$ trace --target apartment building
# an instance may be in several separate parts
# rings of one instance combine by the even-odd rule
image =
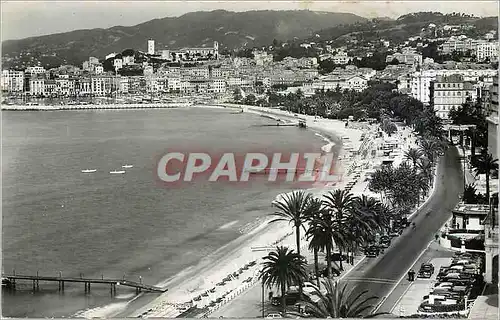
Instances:
[[[67,75],[63,76],[65,75],[61,76],[55,80],[55,93],[62,96],[66,96],[75,94],[75,83],[74,79],[70,79]]]
[[[34,77],[29,80],[29,92],[31,96],[44,96],[45,94],[45,79],[41,77],[40,78],[36,77]]]
[[[396,59],[399,63],[403,64],[412,65],[421,65],[422,63],[422,55],[418,53],[411,52],[407,52],[399,53],[394,53],[394,54],[386,56],[386,62],[390,62],[394,59]]]
[[[92,95],[97,96],[103,96],[107,95],[111,93],[111,78],[109,77],[95,77],[91,78],[91,89]]]
[[[444,54],[450,54],[454,51],[465,53],[469,50],[474,53],[480,44],[486,43],[486,41],[482,40],[466,38],[460,38],[452,37],[438,47],[439,51],[440,51]]]
[[[491,69],[491,66],[478,64],[454,63],[447,64],[434,64],[424,65],[420,71],[417,71],[411,74],[411,83],[410,88],[412,97],[426,104],[430,103],[430,86],[432,81],[435,81],[437,76],[450,76],[455,74],[463,77],[463,81],[468,82],[476,82],[481,81],[490,82],[493,77],[497,74],[497,70]]]
[[[491,61],[497,61],[498,59],[498,42],[490,42],[486,43],[481,43],[477,45],[476,52],[476,59],[479,61],[485,61],[487,58]]]
[[[24,72],[22,71],[6,70],[2,70],[1,81],[1,90],[4,92],[12,93],[19,92],[23,92],[24,82]]]
[[[340,65],[344,65],[349,63],[350,59],[346,52],[341,51],[332,57],[334,64]]]
[[[44,74],[46,71],[43,67],[39,66],[32,66],[34,67],[29,67],[25,69],[25,73],[28,74],[33,75],[37,75]]]
[[[449,119],[449,111],[454,108],[457,109],[468,100],[474,101],[477,97],[476,90],[471,82],[464,82],[463,77],[459,75],[453,75],[449,76],[437,76],[435,81],[431,81],[430,100],[433,105],[436,115],[443,119]]]
[[[211,79],[209,82],[209,84],[208,91],[212,93],[220,93],[218,94],[226,93],[227,84],[226,83],[225,79],[219,78],[215,78],[217,79]]]

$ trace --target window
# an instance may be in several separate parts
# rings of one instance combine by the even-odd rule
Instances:
[[[457,96],[461,96],[461,92],[459,90],[457,93]]]

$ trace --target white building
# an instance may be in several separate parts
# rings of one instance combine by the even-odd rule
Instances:
[[[133,65],[135,62],[135,57],[133,56],[123,56],[122,61],[123,59],[122,65]]]
[[[4,70],[2,72],[1,85],[1,89],[2,91],[11,92],[21,92],[23,91],[24,79],[24,71]]]
[[[102,74],[104,73],[104,69],[102,65],[96,65],[94,69],[94,71],[97,75]]]
[[[477,45],[476,52],[476,57],[478,61],[485,61],[488,57],[490,61],[494,61],[498,60],[498,42],[490,42],[486,43],[481,43]]]
[[[113,65],[115,69],[115,70],[119,70],[123,68],[123,60],[121,59],[114,59],[113,64]]]
[[[448,115],[451,109],[458,109],[458,108],[469,99],[473,102],[477,97],[476,90],[471,82],[463,82],[463,77],[458,75],[453,75],[451,76],[437,76],[436,80],[432,82],[431,99],[437,116],[443,119],[449,119]]]
[[[209,92],[216,93],[225,93],[226,91],[226,82],[224,79],[218,78],[215,79],[211,79],[209,83],[209,89],[208,87]]]
[[[35,67],[30,67],[26,68],[25,73],[28,74],[34,75],[39,74],[45,73],[46,71],[43,67],[37,66],[33,66]]]
[[[170,50],[162,50],[161,53],[161,59],[166,60],[171,60],[172,58],[170,52]]]
[[[34,96],[45,95],[45,79],[43,78],[31,78],[29,84],[30,82],[30,95]]]
[[[390,62],[394,59],[398,60],[398,62],[403,64],[414,65],[416,64],[421,65],[422,63],[422,55],[417,53],[411,52],[405,52],[401,53],[397,52],[399,53],[395,53],[392,55],[388,55],[386,58],[386,62]]]
[[[111,93],[111,83],[110,78],[106,77],[93,77],[91,80],[91,86],[92,94],[96,96],[103,96],[107,94]]]
[[[477,82],[482,79],[485,82],[492,82],[492,78],[497,74],[497,70],[491,69],[484,65],[470,64],[455,64],[445,65],[436,64],[432,65],[429,65],[429,69],[414,72],[411,76],[411,96],[424,103],[430,103],[430,87],[431,81],[435,81],[437,76],[444,76],[459,75],[463,77],[463,81],[470,82]]]
[[[333,62],[336,64],[340,65],[344,65],[348,63],[349,63],[350,58],[348,56],[346,52],[340,52],[333,56]]]
[[[148,54],[152,55],[155,54],[155,41],[151,39],[149,40],[148,41]]]
[[[120,77],[118,78],[117,79],[118,91],[121,93],[125,93],[123,94],[129,93],[129,81],[128,77]]]

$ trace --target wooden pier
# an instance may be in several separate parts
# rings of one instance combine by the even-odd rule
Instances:
[[[82,274],[80,278],[76,277],[62,277],[61,273],[59,277],[33,275],[6,275],[2,274],[2,284],[14,290],[16,289],[16,282],[20,280],[25,280],[32,281],[33,287],[33,291],[39,291],[39,281],[52,282],[58,282],[59,290],[63,292],[65,288],[65,283],[84,283],[86,293],[89,293],[91,288],[91,284],[102,284],[109,285],[111,294],[116,294],[116,286],[123,286],[135,288],[137,294],[143,291],[148,292],[166,292],[168,289],[158,287],[150,285],[143,284],[141,278],[139,278],[139,282],[132,281],[124,279],[107,279],[103,277],[101,279],[97,278],[84,278]]]

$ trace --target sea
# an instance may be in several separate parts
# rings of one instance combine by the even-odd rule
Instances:
[[[276,121],[250,113],[240,113],[227,109],[179,108],[179,109],[65,111],[39,112],[2,112],[2,274],[13,274],[127,279],[153,285],[165,282],[225,245],[257,227],[272,212],[271,201],[280,193],[293,189],[294,185],[270,183],[257,180],[243,185],[203,181],[170,188],[158,183],[155,178],[156,162],[165,152],[178,149],[208,152],[228,151],[318,152],[330,141],[316,132],[295,127],[272,126]],[[117,302],[127,302],[136,297],[135,290],[119,287],[116,296],[110,295],[110,287],[103,285],[93,285],[89,294],[84,293],[84,284],[66,284],[64,293],[59,292],[57,283],[40,282],[40,291],[33,292],[32,281],[18,281],[16,291],[2,289],[2,317],[76,317],[85,310],[99,309]],[[143,301],[155,299],[156,294],[149,294]],[[125,174],[109,174],[114,170],[124,170]],[[81,173],[85,169],[97,169],[94,173]]]

